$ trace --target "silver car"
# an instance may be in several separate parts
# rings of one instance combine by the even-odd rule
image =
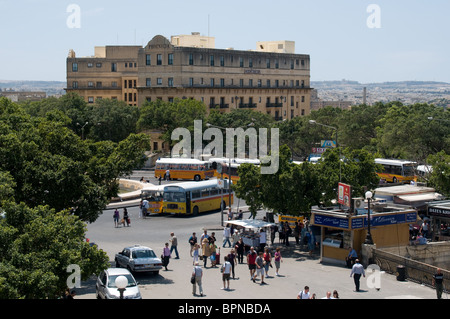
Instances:
[[[161,259],[157,257],[153,250],[151,248],[139,245],[124,248],[121,252],[115,255],[115,259],[116,267],[121,267],[126,268],[132,272],[153,272],[157,274],[162,267],[162,263]]]
[[[96,294],[98,299],[120,299],[120,292],[117,287],[115,283],[116,278],[120,276],[124,276],[128,279],[128,283],[123,293],[123,299],[142,299],[138,285],[135,279],[129,270],[121,268],[108,268],[100,273],[97,279],[96,288]]]

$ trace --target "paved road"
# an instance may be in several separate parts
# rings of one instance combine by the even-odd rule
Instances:
[[[269,272],[270,277],[265,280],[266,284],[262,286],[258,280],[255,284],[251,280],[246,264],[236,266],[236,279],[231,280],[229,291],[221,290],[222,282],[219,268],[205,268],[203,281],[204,297],[192,296],[192,286],[189,282],[192,266],[192,260],[189,254],[188,238],[194,231],[200,235],[205,228],[210,232],[215,231],[219,246],[222,242],[222,231],[220,225],[220,213],[216,212],[193,217],[154,216],[139,220],[137,207],[129,209],[132,218],[131,227],[114,228],[112,211],[106,211],[95,223],[88,225],[87,237],[107,253],[112,262],[114,255],[128,245],[140,244],[152,247],[159,256],[165,242],[169,240],[172,230],[178,238],[180,259],[171,259],[168,271],[163,270],[157,275],[137,274],[135,278],[139,281],[143,299],[227,299],[231,300],[244,299],[295,299],[299,291],[306,285],[320,298],[324,297],[327,291],[338,290],[341,299],[435,299],[434,289],[409,281],[399,282],[394,275],[381,273],[381,290],[369,289],[363,277],[361,283],[362,292],[355,292],[353,280],[350,276],[350,270],[345,267],[320,263],[317,254],[312,257],[300,246],[294,244],[293,239],[289,248],[277,243],[273,246],[282,248],[283,261],[280,271],[281,276],[276,277],[273,268]],[[82,283],[82,288],[78,289],[78,299],[95,299],[95,280]],[[221,258],[229,252],[229,248],[221,248]],[[244,218],[249,216],[245,213]]]

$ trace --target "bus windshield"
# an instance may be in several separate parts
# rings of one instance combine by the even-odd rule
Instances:
[[[413,164],[406,164],[404,165],[403,166],[403,176],[414,176],[415,174],[414,168]]]
[[[164,196],[164,201],[167,202],[185,202],[185,199],[186,197],[184,192],[168,192],[166,191],[163,196]]]
[[[143,190],[141,195],[143,200],[144,199],[145,199],[151,202],[155,201],[156,202],[162,201],[163,197],[162,193],[161,191],[149,190]]]

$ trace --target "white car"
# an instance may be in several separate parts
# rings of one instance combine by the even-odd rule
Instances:
[[[123,299],[142,299],[138,285],[135,279],[128,269],[120,268],[108,268],[100,273],[97,279],[96,288],[96,294],[98,299],[120,299],[120,292],[115,283],[116,278],[122,276],[127,277],[128,283],[123,293]]]
[[[160,258],[158,258],[152,249],[148,247],[139,245],[124,248],[121,252],[115,255],[115,259],[116,267],[121,267],[126,268],[132,272],[152,272],[157,274],[162,267],[162,262]]]

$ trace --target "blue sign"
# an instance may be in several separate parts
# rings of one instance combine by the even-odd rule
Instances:
[[[314,225],[326,226],[331,227],[341,228],[348,229],[349,227],[349,222],[348,218],[332,217],[334,216],[325,215],[321,215],[315,214],[314,217]]]

